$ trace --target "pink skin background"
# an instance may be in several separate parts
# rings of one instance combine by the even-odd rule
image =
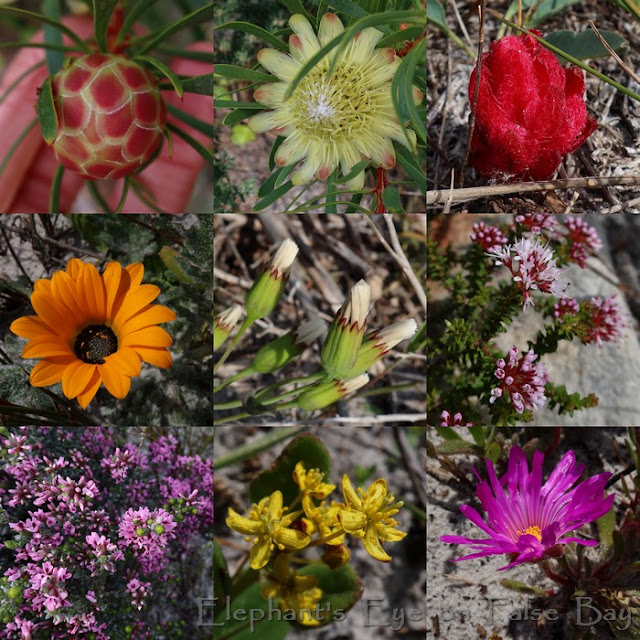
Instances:
[[[54,153],[43,140],[39,124],[24,139],[0,176],[0,213],[43,213],[48,211],[51,184],[57,165]],[[168,213],[184,213],[195,183],[205,164],[204,159],[182,139],[173,133],[173,153],[170,159],[166,140],[160,156],[137,177],[153,192],[160,209]],[[37,89],[49,75],[44,65],[25,77],[0,104],[0,162],[5,158],[11,147],[36,114]],[[213,123],[213,101],[211,96],[185,93],[182,101],[172,90],[162,92],[165,101],[204,121]],[[0,96],[27,69],[45,58],[44,49],[24,47],[13,59],[0,83]],[[63,177],[60,201],[61,212],[67,212],[86,180],[78,174],[66,170]],[[184,59],[175,59],[170,66],[179,75],[195,76],[213,72],[213,66],[208,63]],[[61,20],[83,39],[93,34],[93,23],[90,17],[70,16]],[[151,213],[150,209],[130,189],[122,213]],[[206,147],[211,149],[211,139],[169,115],[168,120],[180,127]],[[114,181],[112,192],[107,200],[112,208],[116,208],[122,193],[123,180]],[[212,42],[196,42],[186,48],[196,51],[213,51]],[[40,31],[32,40],[41,43],[44,37]],[[66,35],[64,41],[66,45],[73,44]]]

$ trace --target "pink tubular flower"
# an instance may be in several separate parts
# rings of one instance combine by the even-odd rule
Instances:
[[[29,579],[32,586],[24,592],[25,598],[32,600],[33,607],[41,610],[43,605],[50,613],[60,608],[71,606],[71,604],[67,599],[68,593],[65,589],[65,581],[73,576],[65,567],[54,567],[51,562],[47,561],[40,566],[34,565],[28,565]]]
[[[561,545],[573,542],[587,546],[597,546],[597,540],[561,536],[603,516],[609,511],[614,499],[614,494],[603,497],[606,482],[611,474],[606,472],[591,477],[572,488],[585,469],[584,464],[576,464],[574,451],[568,451],[542,486],[542,468],[544,456],[539,450],[534,453],[531,472],[522,449],[515,447],[511,448],[507,473],[499,481],[492,463],[487,458],[486,463],[489,481],[481,480],[477,488],[477,495],[487,516],[486,522],[475,509],[468,505],[463,505],[459,508],[465,516],[491,537],[483,539],[474,539],[461,536],[441,535],[442,542],[471,545],[477,552],[454,560],[457,561],[490,555],[512,554],[511,562],[500,570],[508,569],[520,563],[536,561],[547,555],[561,555]]]
[[[567,238],[571,246],[570,251],[570,257],[571,261],[577,263],[581,268],[585,267],[589,251],[596,252],[602,248],[602,243],[596,230],[582,219],[569,216],[564,222],[569,232]]]
[[[554,304],[554,317],[561,319],[567,315],[571,315],[576,316],[579,310],[579,306],[578,301],[574,298],[563,298]]]
[[[556,219],[550,214],[534,214],[530,213],[528,214],[520,214],[515,216],[515,223],[516,223],[525,227],[529,230],[524,234],[527,235],[531,234],[540,235],[544,231],[553,232],[556,226]]]
[[[149,582],[142,582],[136,578],[131,580],[127,583],[126,592],[132,596],[132,606],[135,606],[139,610],[141,610],[149,593],[151,585]]]
[[[591,324],[587,338],[583,343],[587,344],[594,342],[600,347],[606,342],[618,343],[624,336],[624,330],[627,326],[621,309],[615,295],[605,299],[598,297],[594,298],[588,302],[592,309]]]
[[[461,424],[463,419],[460,412],[456,413],[452,418],[449,411],[443,410],[441,414],[442,421],[440,426],[464,426],[470,427],[474,425],[468,421],[465,425]]]
[[[488,255],[496,258],[496,265],[503,265],[511,272],[514,281],[520,288],[524,297],[524,309],[534,304],[531,291],[535,290],[560,296],[564,295],[567,285],[562,278],[564,270],[556,267],[556,259],[551,248],[547,245],[542,245],[537,237],[532,239],[525,237],[515,243],[488,252]]]
[[[508,239],[496,226],[486,226],[484,222],[473,223],[473,232],[470,236],[471,240],[480,246],[486,251],[500,250],[502,246],[507,243]]]
[[[548,379],[548,374],[544,364],[540,363],[533,365],[538,356],[532,350],[518,360],[518,350],[515,344],[507,355],[508,363],[501,357],[497,362],[497,368],[493,374],[503,383],[498,387],[492,389],[490,403],[493,404],[497,398],[502,397],[505,390],[508,390],[511,402],[518,413],[522,414],[525,409],[532,409],[544,406],[547,400],[544,394],[544,386]]]

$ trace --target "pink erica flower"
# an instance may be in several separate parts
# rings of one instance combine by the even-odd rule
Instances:
[[[624,336],[624,330],[627,326],[621,309],[618,301],[614,295],[605,299],[598,297],[591,299],[588,303],[591,310],[591,315],[589,332],[587,338],[583,341],[587,344],[595,342],[600,348],[604,342],[609,342],[618,343]]]
[[[533,362],[539,357],[532,350],[518,360],[518,348],[514,345],[508,354],[506,362],[502,357],[497,362],[497,368],[493,374],[502,382],[500,386],[491,390],[490,404],[494,403],[496,399],[502,397],[506,389],[509,394],[511,402],[518,413],[522,414],[525,409],[532,409],[544,406],[547,400],[544,394],[544,386],[548,379],[548,374],[544,364],[540,363],[534,366]]]
[[[574,316],[578,314],[579,308],[578,301],[574,298],[563,298],[554,304],[554,317],[561,319],[566,315],[570,315]]]
[[[469,427],[474,425],[472,423],[468,422],[464,425],[462,423],[463,418],[461,413],[456,413],[452,417],[448,411],[444,410],[441,414],[442,421],[440,426],[466,426]]]
[[[589,251],[594,253],[602,249],[602,243],[596,230],[582,219],[569,216],[564,222],[569,232],[567,238],[570,244],[570,260],[578,264],[581,268],[585,267]]]
[[[470,236],[471,240],[480,246],[486,251],[500,250],[504,244],[506,244],[508,240],[506,236],[495,226],[486,226],[484,222],[473,223],[473,232]]]
[[[514,281],[520,288],[524,297],[524,309],[534,304],[531,292],[536,290],[559,296],[563,295],[567,285],[562,278],[564,270],[557,267],[555,258],[552,249],[547,245],[542,245],[538,238],[530,238],[524,237],[515,243],[488,252],[488,255],[496,258],[496,265],[504,265],[511,273]]]
[[[451,535],[440,536],[443,542],[469,545],[478,552],[456,559],[456,561],[492,555],[509,554],[510,563],[499,570],[507,569],[521,563],[539,560],[546,555],[561,555],[561,545],[573,542],[587,546],[597,546],[597,540],[563,536],[608,513],[615,495],[604,496],[605,485],[611,474],[607,472],[588,478],[574,487],[586,467],[577,463],[573,451],[568,451],[554,469],[546,483],[542,485],[542,468],[544,456],[539,450],[534,453],[531,472],[522,449],[514,446],[511,450],[506,474],[499,480],[492,464],[487,458],[486,463],[489,481],[481,480],[476,493],[486,514],[485,521],[472,506],[466,505],[459,507],[462,513],[490,537],[477,539]]]

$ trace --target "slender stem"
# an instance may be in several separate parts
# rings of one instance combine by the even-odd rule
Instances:
[[[243,419],[252,415],[248,413],[240,413],[233,415],[224,417],[218,420],[213,420],[213,425],[216,426],[230,421]]]
[[[270,392],[280,386],[283,386],[289,384],[296,384],[300,383],[313,381],[325,375],[324,371],[320,371],[310,375],[298,378],[294,378],[282,380],[272,384],[259,391],[256,395],[256,399],[257,399]]]
[[[248,317],[247,317],[240,328],[233,340],[227,349],[221,357],[214,367],[214,375],[219,368],[226,360],[232,351],[238,343],[243,335],[249,327],[253,324],[254,320]]]
[[[254,372],[251,366],[250,366],[236,374],[222,383],[218,385],[213,388],[214,394],[230,384],[238,380],[250,375]]]
[[[223,403],[214,403],[214,410],[223,410],[239,408],[243,405],[241,400],[236,400]],[[214,393],[218,388],[219,387],[214,387]]]

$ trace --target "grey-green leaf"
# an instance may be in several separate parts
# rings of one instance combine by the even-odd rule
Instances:
[[[552,32],[546,35],[544,39],[551,44],[580,60],[591,59],[610,56],[610,54],[592,30],[589,29],[579,33],[566,30]],[[625,39],[618,34],[612,31],[601,30],[600,33],[616,53],[623,53],[628,49],[628,45]],[[561,62],[565,61],[558,56],[558,58]]]
[[[37,112],[42,134],[45,141],[50,145],[53,143],[57,136],[59,124],[53,98],[51,82],[51,77],[48,77],[40,89],[37,105]]]
[[[94,31],[97,42],[101,52],[107,53],[107,29],[110,18],[118,0],[93,0]]]

